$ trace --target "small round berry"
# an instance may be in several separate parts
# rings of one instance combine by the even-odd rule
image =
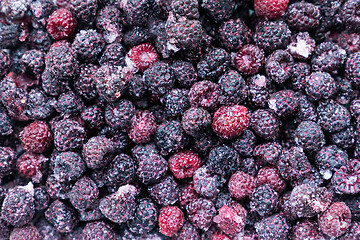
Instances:
[[[180,85],[181,86],[185,88],[190,88],[197,80],[197,72],[194,67],[192,63],[178,60],[176,60],[171,65],[173,70],[174,76],[176,80]]]
[[[161,100],[165,108],[166,113],[168,117],[175,117],[181,115],[185,112],[185,110],[189,108],[189,100],[188,93],[189,91],[185,89],[179,89],[175,88],[171,90],[170,91],[170,92],[165,95]]]
[[[26,152],[23,154],[17,159],[16,164],[17,169],[20,175],[21,176],[25,178],[31,178],[33,182],[39,182],[42,178],[43,175],[42,172],[44,169],[44,164],[48,159],[43,156],[44,155]]]
[[[336,193],[343,194],[355,194],[359,192],[360,192],[360,161],[356,160],[349,160],[346,165],[340,167],[333,175],[332,180],[331,178],[333,188],[334,188]]]
[[[280,18],[285,12],[288,6],[289,0],[277,0],[273,1],[263,0],[255,0],[254,3],[255,12],[258,17],[266,19],[273,20]]]
[[[196,107],[201,107],[207,109],[212,109],[216,107],[218,103],[221,91],[220,86],[217,84],[207,80],[203,80],[205,81],[196,82],[191,88],[189,92],[189,98],[191,106]]]
[[[279,195],[270,185],[266,184],[264,185],[260,185],[259,187],[255,188],[251,195],[250,196],[250,207],[251,211],[257,212],[260,216],[268,216],[272,214],[276,209],[278,207],[279,201]]]
[[[327,99],[334,95],[336,91],[336,83],[335,81],[329,73],[323,72],[314,72],[309,75],[309,76],[305,78],[305,90],[307,94],[310,98],[311,99],[315,101],[322,99]]]
[[[185,112],[182,116],[182,126],[185,132],[190,135],[194,137],[202,135],[204,130],[205,130],[210,126],[211,122],[211,116],[209,112],[201,108],[197,108],[193,107],[185,111]]]
[[[258,238],[262,240],[277,239],[288,239],[288,235],[291,227],[290,226],[287,222],[285,218],[285,217],[280,214],[276,214],[269,217],[265,218],[258,222],[256,222],[254,226],[257,234]]]
[[[43,239],[37,228],[34,226],[28,225],[30,226],[26,226],[18,228],[14,228],[10,235],[10,238],[8,239],[15,240],[39,240]]]
[[[154,201],[158,204],[162,206],[167,206],[175,204],[178,200],[179,198],[180,190],[176,181],[174,177],[170,175],[169,175],[159,181],[160,182],[148,187],[147,189],[149,194]]]
[[[38,187],[34,189],[34,203],[35,209],[39,211],[44,210],[50,205],[51,201],[49,194],[47,192],[45,187]]]
[[[286,17],[288,25],[291,27],[297,30],[303,31],[307,31],[316,28],[320,23],[321,15],[320,10],[318,6],[311,3],[305,2],[297,2],[290,5],[286,13]]]
[[[48,221],[60,232],[62,233],[66,233],[70,232],[74,229],[76,225],[78,220],[74,210],[75,209],[71,208],[64,203],[58,200],[55,200],[49,207],[45,212],[45,216]]]
[[[156,145],[158,146],[162,155],[168,155],[169,153],[173,153],[179,151],[184,148],[186,144],[188,139],[182,128],[181,123],[178,121],[165,121],[157,128],[155,138]]]
[[[218,211],[218,215],[216,215],[212,220],[216,223],[220,230],[222,230],[226,235],[230,236],[234,236],[244,231],[245,224],[247,215],[247,210],[238,203],[236,203],[231,205],[231,208],[226,205],[222,206]]]
[[[174,206],[167,206],[169,207],[164,207],[160,209],[159,218],[159,224],[160,232],[166,236],[170,237],[174,235],[178,232],[183,225],[184,223],[184,215],[183,213],[178,207]]]
[[[310,239],[326,239],[324,235],[319,229],[317,222],[312,220],[305,219],[297,222],[293,227],[291,235],[291,239],[297,240]]]
[[[174,74],[173,74],[172,70],[171,65],[163,61],[157,61],[147,69],[144,72],[144,78],[149,90],[154,97],[160,97],[166,94],[173,86],[175,82]]]
[[[156,225],[158,217],[158,210],[155,204],[151,200],[147,198],[143,198],[143,199],[138,200],[137,204],[138,202],[137,208],[135,212],[134,217],[132,220],[128,221],[129,230],[134,233],[138,234],[142,234],[150,232]]]
[[[265,21],[259,23],[256,27],[255,31],[254,40],[257,45],[266,52],[269,53],[277,49],[286,47],[287,46],[291,36],[291,32],[287,24],[282,21]]]
[[[131,120],[135,113],[135,108],[134,104],[130,101],[126,99],[121,99],[121,100],[111,103],[107,104],[106,108],[105,109],[105,119],[107,124],[114,129],[118,129],[122,131],[126,131],[130,125],[131,124]]]
[[[84,240],[88,240],[99,239],[99,240],[104,239],[102,240],[109,239],[115,239],[118,237],[117,236],[111,225],[102,221],[97,221],[99,222],[88,222],[83,229],[80,236],[80,239]],[[71,239],[75,240],[74,238]]]
[[[213,218],[216,214],[216,210],[213,202],[207,199],[203,198],[198,198],[190,203],[190,204],[186,206],[186,210],[188,217],[189,220],[193,225],[201,230],[206,231],[211,227]]]
[[[269,140],[273,138],[278,134],[279,128],[279,122],[277,118],[273,112],[267,110],[259,109],[252,113],[250,117],[250,129],[254,131],[254,133],[263,138]]]
[[[97,0],[70,0],[69,6],[71,10],[78,19],[86,23],[93,21],[96,15],[96,13],[98,6]]]
[[[266,75],[273,81],[277,83],[282,83],[289,79],[291,76],[293,71],[293,67],[294,61],[290,53],[284,50],[276,50],[266,59],[265,66]]]
[[[235,51],[240,49],[243,45],[248,43],[251,39],[252,35],[251,31],[241,19],[231,19],[231,20],[224,22],[219,28],[219,38],[223,46],[230,51]]]
[[[81,147],[84,142],[85,142],[86,138],[86,132],[84,128],[78,121],[70,119],[65,119],[56,123],[53,130],[54,132],[54,144],[57,150],[62,151],[75,150]]]
[[[92,105],[84,109],[81,114],[81,118],[87,125],[88,126],[93,129],[101,129],[101,128],[104,124],[104,111],[100,107],[96,105]]]
[[[90,138],[87,143],[84,144],[82,154],[84,160],[87,166],[88,167],[92,169],[96,169],[104,166],[108,164],[112,158],[112,156],[114,152],[114,146],[113,142],[105,137],[101,136],[96,136],[91,138]]]
[[[246,83],[244,79],[237,71],[231,70],[221,76],[218,81],[218,85],[220,86],[221,92],[220,96],[219,97],[219,103],[223,105],[230,105],[243,103],[244,101],[247,97],[248,91]]]
[[[144,143],[142,144],[149,142],[155,133],[156,131],[156,124],[154,115],[149,111],[145,110],[144,111],[140,111],[135,114],[131,120],[131,123],[128,131],[128,135],[131,140],[136,143]]]
[[[72,47],[78,59],[83,61],[86,62],[94,62],[104,47],[105,43],[102,34],[99,33],[92,29],[88,29],[90,30],[82,30],[78,33],[77,33],[72,45]]]
[[[133,66],[141,71],[145,71],[147,69],[152,65],[159,60],[159,56],[157,53],[155,48],[149,43],[144,43],[131,48],[126,57],[129,62],[130,66]]]
[[[42,153],[46,151],[50,145],[51,144],[52,136],[50,130],[50,129],[46,123],[42,121],[35,121],[24,128],[20,134],[20,139],[25,150],[36,153]]]
[[[50,165],[54,175],[56,175],[57,178],[67,182],[76,180],[77,179],[83,174],[86,169],[85,163],[83,161],[81,157],[78,153],[74,152],[60,152],[58,153],[52,157]]]
[[[56,41],[69,38],[72,37],[75,32],[77,23],[75,18],[70,11],[64,8],[59,8],[50,15],[47,21],[47,30],[51,37]]]
[[[65,114],[70,114],[68,115],[80,113],[84,107],[84,103],[79,95],[78,95],[73,92],[72,93],[71,91],[60,94],[56,103],[55,108],[58,112],[64,115]]]
[[[175,154],[170,157],[168,161],[169,163],[169,167],[174,176],[178,179],[188,178],[193,176],[194,172],[201,166],[201,158],[194,152],[190,150],[186,150]]]
[[[358,0],[347,0],[342,6],[341,10],[340,11],[340,16],[342,20],[346,25],[347,26],[355,30],[358,30],[360,27],[360,22],[359,18],[358,11],[360,4]]]
[[[351,220],[351,212],[350,210],[344,202],[334,202],[329,208],[318,217],[318,221],[319,227],[322,232],[328,236],[333,237],[335,238],[340,236],[343,235],[350,226]]]
[[[280,117],[282,117],[291,114],[296,110],[297,110],[299,104],[297,96],[296,96],[294,91],[290,90],[283,90],[275,93],[271,95],[268,101],[268,105],[270,109],[271,109]]]
[[[312,65],[312,70],[315,71],[320,71],[327,72],[331,74],[337,74],[339,70],[343,65],[345,61],[346,57],[346,51],[338,46],[337,44],[330,42],[324,42],[322,43],[316,47],[313,57],[311,61]]]
[[[204,55],[197,65],[198,72],[198,76],[203,79],[213,80],[215,79],[227,71],[230,63],[230,54],[226,51],[224,49],[218,48],[216,49],[210,50],[209,52]]]
[[[83,177],[76,182],[73,187],[69,193],[69,199],[73,206],[77,209],[81,211],[83,211],[88,208],[92,206],[95,201],[98,197],[99,193],[99,191],[94,181],[87,177]]]
[[[358,53],[354,53],[349,56],[346,62],[345,69],[345,77],[355,85],[358,86],[360,85],[360,52],[356,52]]]
[[[281,176],[277,168],[272,166],[268,166],[260,169],[256,176],[256,180],[257,186],[263,185],[266,184],[270,185],[273,189],[279,193],[281,193],[285,190],[286,186],[286,182]]]
[[[229,191],[232,197],[238,200],[250,195],[254,190],[256,188],[256,184],[255,179],[253,176],[246,174],[242,171],[238,171],[232,175],[229,181],[228,188]]]
[[[256,45],[248,44],[241,48],[238,52],[234,58],[234,62],[235,66],[239,72],[245,75],[253,75],[259,72],[259,71],[262,67],[264,63],[265,58],[265,54],[263,50],[257,46]]]

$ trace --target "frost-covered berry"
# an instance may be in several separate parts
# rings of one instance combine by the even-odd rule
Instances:
[[[42,121],[36,121],[26,126],[20,134],[20,139],[23,145],[25,150],[36,153],[42,153],[46,151],[50,145],[52,140],[52,135],[50,131],[50,129],[46,123]]]
[[[338,237],[344,234],[349,227],[350,227],[351,219],[351,212],[344,202],[334,202],[329,208],[318,217],[318,222],[320,230],[325,234],[330,237]]]
[[[159,222],[160,232],[166,236],[172,237],[183,225],[184,223],[184,215],[182,211],[179,208],[175,206],[167,206],[169,207],[164,207],[160,209],[159,218]]]

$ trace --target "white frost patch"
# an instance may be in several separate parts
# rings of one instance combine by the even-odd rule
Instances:
[[[254,81],[255,85],[256,85],[260,87],[266,87],[267,80],[265,76],[263,75],[259,75],[254,78],[256,80]]]
[[[138,194],[138,191],[136,187],[132,185],[128,184],[125,185],[121,186],[120,186],[116,193],[116,195],[117,195],[121,197],[125,196],[126,195],[130,195],[134,196]]]
[[[320,170],[320,173],[323,177],[323,179],[328,180],[332,177],[332,171],[329,169],[325,169],[327,170]]]
[[[290,44],[288,48],[291,53],[296,54],[304,58],[308,58],[311,54],[313,50],[312,46],[309,44],[308,44],[306,40],[297,38],[298,41],[295,43]]]
[[[277,99],[270,99],[268,103],[269,108],[275,111],[276,112],[277,111],[276,100]]]
[[[27,191],[31,193],[33,196],[34,194],[34,186],[32,182],[30,181],[26,186],[22,186],[19,188],[22,188]]]

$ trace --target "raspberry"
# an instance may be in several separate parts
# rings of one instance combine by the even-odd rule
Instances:
[[[219,97],[219,103],[223,105],[229,105],[242,103],[247,97],[247,86],[245,81],[239,73],[235,71],[231,70],[224,74],[219,78],[218,85],[220,86],[221,92],[220,96]]]
[[[134,233],[137,234],[142,234],[150,232],[156,226],[156,222],[158,218],[158,211],[156,206],[151,200],[147,198],[144,198],[137,201],[137,208],[134,215],[134,218],[128,222],[129,230]]]
[[[194,239],[200,239],[200,235],[198,231],[191,223],[185,222],[183,226],[180,231],[179,231],[177,235],[177,239],[181,240]]]
[[[256,142],[256,137],[252,131],[248,129],[247,129],[238,137],[233,141],[232,146],[241,156],[246,157],[251,156]]]
[[[42,237],[39,232],[37,228],[34,226],[28,225],[30,226],[26,226],[18,228],[14,228],[10,235],[10,238],[8,239],[17,240],[38,240],[42,239]]]
[[[320,10],[318,6],[311,3],[305,2],[297,2],[290,5],[286,13],[286,19],[289,26],[297,30],[304,31],[312,30],[312,29],[316,28],[320,24],[321,16]]]
[[[117,237],[115,232],[112,227],[108,224],[102,221],[97,221],[99,222],[88,222],[85,226],[81,233],[80,238],[81,239],[85,240],[98,239],[114,239]]]
[[[45,187],[38,187],[34,189],[34,203],[35,209],[39,211],[44,210],[49,206],[51,201],[50,202],[50,197],[48,193],[46,191]]]
[[[212,125],[212,128],[216,134],[223,138],[228,139],[236,137],[243,133],[248,126],[250,122],[250,117],[247,108],[243,106],[237,105],[230,106],[232,107],[227,106],[223,106],[218,109],[214,114]]]
[[[314,100],[315,101],[322,99],[327,99],[331,97],[336,91],[336,83],[335,81],[329,73],[323,72],[314,72],[309,75],[309,76],[305,78],[305,90],[310,99]]]
[[[228,185],[228,189],[232,197],[238,200],[250,195],[254,190],[256,188],[255,179],[253,176],[246,174],[242,171],[238,171],[232,175],[229,181]]]
[[[218,103],[221,92],[220,86],[217,84],[207,80],[203,80],[205,81],[196,82],[191,88],[189,92],[189,98],[191,106],[196,107],[202,107],[208,109],[212,109],[216,107]]]
[[[268,143],[260,144],[256,146],[253,152],[253,155],[259,164],[264,165],[268,165],[268,164],[272,165],[276,165],[278,161],[281,154],[283,147],[278,143],[274,142],[270,142]]]
[[[345,75],[346,79],[347,79],[353,83],[358,86],[360,83],[360,52],[352,54],[348,57],[348,58],[346,62],[345,69]]]
[[[346,56],[346,52],[345,50],[340,48],[337,44],[330,42],[324,42],[317,46],[315,50],[314,55],[311,61],[313,71],[320,71],[327,72],[331,74],[337,74],[339,69],[341,68],[345,61]]]
[[[0,47],[1,49],[5,49],[14,47],[18,44],[20,35],[20,26],[17,24],[12,24],[0,23]]]
[[[254,6],[255,12],[258,17],[266,19],[273,20],[280,18],[285,12],[288,6],[289,0],[278,0],[274,1],[260,0],[255,0],[254,2]]]
[[[100,107],[96,105],[92,105],[84,109],[81,114],[81,118],[87,125],[88,126],[93,129],[100,129],[104,124],[104,111]]]
[[[63,181],[72,181],[77,179],[82,175],[86,168],[84,163],[79,154],[74,152],[62,152],[53,156],[51,160],[51,164],[54,175],[59,179]]]
[[[349,227],[350,227],[351,219],[351,214],[350,210],[346,205],[345,203],[341,202],[334,202],[329,208],[318,217],[318,221],[319,227],[322,232],[328,236],[333,237],[338,237],[344,234]]]
[[[14,150],[8,147],[0,147],[0,178],[1,178],[8,175],[12,173],[13,162],[15,157],[15,153]]]
[[[135,212],[136,205],[135,200],[135,195],[137,195],[137,190],[134,186],[130,185],[124,185],[119,188],[117,192],[112,194],[108,195],[100,200],[100,205],[99,207],[102,214],[108,219],[116,223],[122,223],[132,218]]]
[[[187,178],[192,177],[194,173],[201,165],[201,159],[195,152],[188,150],[187,151],[183,151],[175,154],[170,157],[168,161],[169,163],[169,167],[174,176],[178,179]]]
[[[227,0],[222,0],[224,1],[218,0],[204,0],[201,5],[201,6],[210,17],[216,22],[221,22],[229,18],[230,18],[231,15],[235,7],[235,3],[233,1]]]
[[[122,40],[124,44],[125,45],[131,47],[145,43],[150,41],[150,36],[149,32],[145,28],[137,26],[134,26],[124,33],[123,39]]]
[[[219,48],[216,48],[211,50],[203,56],[200,60],[197,65],[198,72],[198,76],[203,79],[212,80],[216,79],[217,78],[227,71],[230,63],[230,54],[223,49]]]
[[[346,150],[349,149],[353,146],[355,141],[355,137],[354,128],[350,126],[350,127],[344,129],[339,132],[331,134],[331,142],[341,148]]]
[[[167,63],[162,61],[158,61],[144,71],[144,78],[149,90],[152,94],[154,97],[158,97],[162,96],[168,92],[172,87],[173,86],[175,81],[173,73],[171,69],[171,66]]]
[[[70,0],[70,6],[69,6],[71,10],[77,18],[78,19],[83,22],[86,23],[91,22],[94,18],[95,17],[98,6],[98,4],[96,0]]]
[[[158,204],[162,206],[167,206],[175,204],[178,200],[180,192],[180,190],[173,176],[167,176],[160,181],[160,182],[148,187],[148,191],[153,200]]]
[[[190,184],[186,186],[182,188],[181,187],[179,198],[179,205],[181,209],[185,209],[187,205],[188,205],[193,201],[198,198],[198,195],[194,188],[194,185],[192,184]]]
[[[290,227],[286,220],[283,216],[279,214],[276,214],[269,217],[265,218],[264,218],[260,221],[255,223],[255,229],[259,239],[263,240],[274,239],[287,239],[288,233],[289,233]]]
[[[133,74],[129,82],[128,91],[129,96],[133,99],[136,100],[140,100],[145,98],[146,96],[147,87],[142,75],[138,74]]]
[[[266,73],[268,77],[272,80],[277,83],[282,83],[289,79],[290,78],[292,74],[292,70],[294,62],[293,58],[292,58],[291,54],[284,50],[276,50],[266,59],[265,66]]]
[[[281,117],[284,116],[291,114],[296,110],[299,104],[298,101],[297,97],[293,91],[291,90],[282,90],[284,91],[279,91],[271,95],[268,101],[269,108],[273,110],[277,115]]]
[[[76,225],[78,220],[74,210],[62,202],[58,200],[55,200],[49,207],[45,212],[45,216],[48,221],[60,232],[63,233],[67,233],[72,231]]]
[[[253,75],[259,72],[259,71],[262,67],[264,63],[265,58],[265,54],[263,50],[257,46],[255,45],[250,44],[243,46],[238,52],[234,58],[234,63],[237,70],[241,73],[245,75]]]
[[[5,51],[4,50],[0,50],[0,76],[1,78],[5,76],[9,71],[11,67],[12,63],[11,58],[10,60],[10,55]]]
[[[340,34],[337,40],[337,43],[341,48],[346,50],[349,55],[356,52],[360,51],[360,35],[356,33],[353,33],[345,31]]]
[[[186,90],[174,88],[170,92],[166,94],[162,100],[165,107],[166,112],[167,116],[171,117],[175,117],[181,115],[185,112],[185,110],[189,108],[189,105],[188,90]]]
[[[101,98],[108,102],[113,102],[120,98],[123,94],[125,90],[128,80],[123,78],[122,68],[115,66],[106,64],[98,69],[94,74],[95,81],[95,85],[98,93]]]
[[[85,62],[94,62],[104,47],[105,43],[102,35],[94,30],[90,29],[91,30],[82,30],[78,33],[77,33],[72,45],[72,47],[79,60],[81,60]]]
[[[129,62],[129,66],[133,66],[141,71],[145,71],[147,69],[159,60],[159,56],[157,53],[155,48],[149,43],[143,43],[141,44],[136,46],[132,48],[131,49],[128,53],[126,57]]]
[[[15,227],[20,227],[30,222],[35,215],[34,200],[34,190],[32,182],[25,186],[18,186],[11,189],[6,195],[2,203],[1,214],[3,220]]]
[[[360,170],[360,162],[357,160],[349,160],[346,165],[342,166],[333,174],[332,181],[332,185],[334,188],[336,193],[343,194],[355,194],[359,192],[360,192],[360,180],[359,176]]]
[[[135,107],[132,102],[126,99],[122,99],[118,101],[113,103],[108,104],[105,109],[105,119],[107,124],[114,129],[118,129],[122,131],[123,131],[127,130],[131,123],[131,120],[135,113]]]
[[[317,109],[318,115],[319,117],[318,122],[323,129],[327,132],[334,133],[332,132],[337,132],[341,130],[350,125],[350,118],[351,120],[350,112],[343,106],[339,104],[332,101],[328,101],[330,102],[324,102],[320,103]]]
[[[298,222],[293,227],[291,235],[291,239],[297,240],[308,239],[326,239],[325,237],[318,228],[318,223],[312,220],[304,219],[306,220],[301,220]]]
[[[320,171],[320,173],[324,179],[328,180],[332,177],[333,171],[335,171],[341,167],[341,166],[345,166],[349,159],[347,153],[336,146],[334,145],[330,145],[322,148],[317,154],[315,159],[315,163],[318,168]]]
[[[82,111],[84,107],[84,103],[79,95],[77,95],[74,93],[70,91],[71,92],[67,92],[60,94],[60,95],[55,106],[56,111],[62,114],[67,114],[71,115],[72,114],[76,114]]]
[[[217,189],[223,184],[223,179],[217,175],[215,174],[211,174],[209,168],[205,166],[200,168],[195,171],[193,176],[194,186],[195,191],[202,196],[203,196],[210,199],[214,199],[219,192],[221,190]]]
[[[45,167],[45,163],[48,159],[43,156],[44,155],[25,152],[16,160],[16,166],[20,176],[26,178],[31,178],[33,182],[39,182],[42,178],[43,174],[42,173]]]
[[[164,207],[160,209],[159,218],[158,217],[160,232],[163,234],[170,237],[177,233],[183,225],[184,223],[184,215],[183,213],[178,207],[174,206],[167,206],[169,207]]]
[[[136,165],[134,160],[127,155],[125,154],[119,154],[113,159],[108,168],[106,172],[106,185],[113,188],[117,188],[122,185],[127,184],[135,179],[136,171]]]
[[[24,128],[20,134],[20,139],[25,150],[36,153],[42,153],[46,151],[51,143],[52,138],[50,130],[48,126],[45,122],[39,121],[35,121]]]
[[[287,48],[292,56],[297,59],[302,60],[308,59],[313,53],[314,52],[316,43],[314,39],[310,36],[308,32],[300,32],[300,33],[293,35],[290,43]],[[297,63],[294,65],[301,65],[306,63]],[[292,70],[295,72],[295,69]]]
[[[358,0],[347,0],[342,6],[341,10],[340,11],[340,16],[342,20],[345,24],[347,26],[354,29],[354,30],[358,30],[360,26],[360,22],[358,13],[358,9],[360,5],[360,4]]]
[[[46,28],[48,32],[53,39],[57,41],[59,40],[71,38],[75,32],[77,23],[76,20],[70,11],[64,8],[59,8],[51,14],[47,20],[47,26]]]
[[[82,154],[84,160],[88,168],[95,169],[97,169],[104,166],[108,164],[112,158],[112,156],[114,152],[114,145],[112,141],[102,136],[96,136],[91,138],[84,144]]]
[[[57,150],[62,151],[75,150],[81,147],[84,142],[85,142],[86,138],[86,133],[84,127],[77,121],[69,119],[65,119],[56,123],[53,130],[54,132],[54,144]]]
[[[282,177],[286,180],[293,181],[299,179],[300,179],[310,173],[311,165],[301,147],[293,147],[289,149],[283,149],[282,153],[277,164],[278,170]]]
[[[291,36],[291,32],[287,25],[282,21],[274,21],[276,22],[269,21],[265,21],[259,23],[256,27],[254,36],[254,40],[257,45],[266,52],[269,53],[277,49],[282,48],[288,45]]]
[[[204,198],[198,198],[190,203],[190,204],[186,206],[186,210],[187,214],[189,220],[193,225],[201,230],[206,231],[210,228],[214,217],[216,213],[216,210],[213,203],[211,201]]]
[[[119,6],[124,12],[124,20],[129,26],[137,25],[141,26],[142,25],[146,25],[149,16],[152,12],[150,2],[146,0],[135,0],[133,1],[120,1],[118,2]]]
[[[261,186],[262,185],[267,184],[272,188],[279,193],[281,193],[285,190],[286,186],[286,182],[281,176],[277,168],[268,166],[266,167],[261,168],[257,174],[255,179],[257,186]]]
[[[264,185],[260,185],[259,187],[255,188],[253,192],[250,196],[250,207],[251,211],[255,211],[256,212],[261,216],[266,216],[270,215],[275,211],[278,206],[279,202],[279,195],[270,185],[266,184]]]
[[[188,19],[197,19],[199,18],[198,1],[194,0],[177,0],[173,1],[170,1],[171,5],[170,4],[170,8],[173,14],[186,17]]]
[[[273,138],[278,134],[279,128],[279,124],[278,120],[275,115],[271,112],[267,110],[259,109],[252,113],[250,117],[250,123],[249,127],[254,133],[263,138],[267,140],[269,140]]]
[[[99,193],[99,191],[94,181],[87,177],[83,177],[76,182],[73,187],[69,193],[69,199],[73,206],[77,209],[81,211],[83,211],[88,208],[91,207],[94,202],[98,197]]]
[[[245,220],[247,216],[247,211],[238,203],[236,203],[229,207],[225,205],[219,209],[219,213],[215,216],[213,220],[222,231],[226,234],[230,236],[234,236],[239,233],[243,232],[245,225]]]
[[[240,163],[240,157],[238,153],[233,149],[225,145],[224,145],[213,148],[208,155],[207,163],[209,170],[213,173],[218,174],[222,176],[229,175],[233,174],[238,168]]]
[[[121,66],[125,64],[125,50],[124,46],[119,43],[114,43],[106,45],[99,59],[98,60],[101,66],[108,65],[112,65]]]
[[[219,39],[221,43],[226,49],[230,51],[234,51],[238,50],[244,45],[250,42],[252,35],[251,31],[241,19],[238,19],[234,20],[232,19],[230,20],[222,23],[219,29]]]
[[[188,139],[186,135],[184,134],[183,130],[179,121],[165,121],[157,128],[155,137],[155,141],[160,150],[161,155],[167,155],[171,153],[177,152],[182,149],[183,149],[186,144]]]

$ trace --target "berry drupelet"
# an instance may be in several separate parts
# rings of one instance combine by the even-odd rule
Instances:
[[[203,198],[198,198],[190,203],[190,204],[186,206],[186,211],[189,221],[196,227],[201,230],[207,231],[211,227],[213,219],[213,218],[216,214],[216,210],[214,204],[210,200]]]
[[[184,214],[178,207],[174,206],[168,206],[160,209],[159,215],[158,219],[159,223],[160,232],[166,236],[172,237],[170,236],[172,236],[180,230],[184,223]]]
[[[155,136],[155,140],[156,144],[159,148],[162,155],[168,155],[168,154],[176,152],[184,148],[185,145],[187,144],[188,138],[185,134],[179,121],[165,121],[157,128]]]
[[[80,148],[82,146],[86,139],[86,132],[83,126],[78,121],[70,119],[64,119],[55,123],[53,129],[52,129],[54,133],[53,137],[54,139],[54,144],[57,150],[61,151],[76,150]]]
[[[50,129],[46,123],[42,121],[35,121],[24,128],[20,134],[20,139],[25,150],[36,153],[42,153],[46,151],[50,145],[52,140],[52,135],[50,131]]]
[[[288,6],[289,0],[277,0],[273,1],[261,0],[255,0],[254,3],[255,12],[258,17],[266,19],[273,20],[280,18],[285,12]]]
[[[344,234],[349,227],[350,227],[351,219],[351,214],[350,210],[346,205],[344,202],[335,202],[331,204],[329,208],[318,217],[318,222],[320,230],[325,234],[330,237],[338,237]]]
[[[0,147],[0,178],[2,178],[12,173],[13,166],[13,162],[15,158],[15,151],[12,149],[8,147]]]
[[[208,156],[207,161],[207,165],[211,173],[218,174],[222,176],[229,175],[230,175],[235,172],[238,168],[240,164],[240,157],[238,153],[233,149],[225,145],[220,145],[222,146],[215,147],[211,150]]]
[[[163,206],[167,206],[175,204],[178,200],[180,192],[178,185],[173,176],[169,175],[169,176],[164,177],[160,182],[148,187],[148,192],[151,197],[158,205]]]
[[[247,214],[247,212],[245,208],[238,203],[234,203],[229,207],[226,205],[222,206],[219,210],[218,215],[215,216],[213,220],[216,223],[220,230],[229,236],[234,236],[238,234],[243,232],[244,230]]]
[[[196,153],[190,150],[186,150],[188,151],[183,151],[176,153],[170,157],[168,161],[169,163],[169,167],[174,176],[178,179],[189,178],[187,177],[192,177],[194,173],[201,165],[202,160],[201,159]]]
[[[95,201],[98,197],[99,193],[99,191],[94,181],[87,177],[83,177],[76,182],[73,187],[69,193],[69,199],[73,206],[77,209],[81,211],[83,211],[88,208],[92,206]]]
[[[321,149],[325,144],[325,139],[324,134],[320,126],[314,122],[310,121],[302,121],[298,126],[295,132],[295,142],[307,151],[314,151],[316,152],[321,150]]]
[[[265,218],[258,222],[256,222],[254,226],[259,240],[280,239],[287,239],[290,230],[290,226],[282,215],[278,214],[276,214],[269,217]]]
[[[86,62],[93,62],[95,61],[102,50],[105,44],[104,40],[101,34],[92,29],[88,30],[82,30],[78,33],[77,33],[73,42],[72,47],[78,59],[83,61]]]
[[[175,117],[181,115],[185,112],[185,110],[189,108],[190,102],[189,104],[188,90],[186,90],[174,88],[170,92],[166,94],[162,100],[164,107],[165,105],[165,110],[168,117]]]
[[[226,49],[230,51],[234,51],[238,50],[244,45],[250,42],[252,35],[251,31],[246,25],[244,21],[240,19],[239,19],[234,20],[232,19],[230,20],[222,23],[220,27],[219,28],[219,39],[221,43]]]
[[[261,109],[254,111],[250,116],[250,123],[249,128],[256,134],[260,137],[265,138],[263,139],[269,140],[273,138],[278,134],[279,128],[279,122],[277,118],[273,112],[266,110]]]
[[[97,136],[90,138],[83,146],[83,148],[82,155],[87,167],[93,169],[97,169],[106,165],[111,161],[113,153],[114,153],[114,146],[113,142],[105,137],[101,136]]]
[[[48,221],[60,232],[65,233],[71,232],[75,227],[78,221],[76,214],[74,209],[68,206],[64,203],[58,200],[55,200],[49,207],[45,212],[45,216]]]
[[[174,61],[173,61],[171,66],[173,71],[174,76],[177,83],[181,86],[185,88],[190,88],[197,80],[197,72],[194,67],[192,63],[186,61],[182,61],[176,60]]]
[[[9,71],[11,67],[12,63],[9,53],[1,49],[0,52],[0,76],[1,78],[5,76]]]
[[[167,63],[163,61],[158,61],[154,63],[154,64],[144,71],[144,78],[149,90],[154,97],[160,97],[167,93],[173,86],[175,82],[175,80],[170,64]]]
[[[97,239],[113,239],[117,238],[117,235],[110,224],[106,223],[102,221],[97,221],[95,222],[88,222],[83,229],[80,236],[80,239],[86,240]]]
[[[318,6],[311,3],[305,2],[296,2],[292,4],[291,4],[287,10],[286,15],[286,20],[289,26],[297,30],[304,31],[308,31],[315,28],[320,24],[321,16],[320,10]]]
[[[219,97],[219,103],[223,105],[230,105],[242,103],[247,97],[247,86],[245,81],[239,73],[235,71],[231,70],[224,74],[219,78],[218,85],[220,86],[221,92],[220,96]]]
[[[144,199],[139,199],[137,202],[137,208],[134,214],[134,218],[132,220],[128,221],[128,226],[130,231],[136,234],[142,234],[150,232],[151,230],[155,228],[158,217],[158,210],[155,204],[148,198],[142,198]]]
[[[42,179],[43,173],[42,173],[45,167],[45,163],[49,159],[45,158],[42,154],[36,154],[28,152],[24,152],[16,161],[16,167],[20,176],[26,178],[31,178],[33,182],[37,183]],[[5,167],[5,162],[3,162],[3,167]]]
[[[229,181],[228,188],[229,191],[231,196],[236,199],[239,200],[245,197],[250,195],[254,190],[256,188],[255,179],[254,177],[245,173],[241,171],[238,171],[232,175]]]
[[[219,48],[211,50],[203,56],[200,60],[197,65],[198,72],[198,76],[203,79],[213,80],[215,79],[227,71],[228,68],[230,63],[230,54],[226,51],[224,49]]]
[[[77,18],[78,19],[82,22],[87,23],[93,21],[97,11],[98,5],[98,4],[96,0],[71,0],[70,2],[70,6],[69,6],[71,10]]]
[[[137,167],[134,160],[129,156],[123,153],[121,153],[115,157],[109,165],[107,170],[106,173],[106,185],[113,188],[117,188],[122,185],[127,184],[134,181],[136,174],[136,167]]]

